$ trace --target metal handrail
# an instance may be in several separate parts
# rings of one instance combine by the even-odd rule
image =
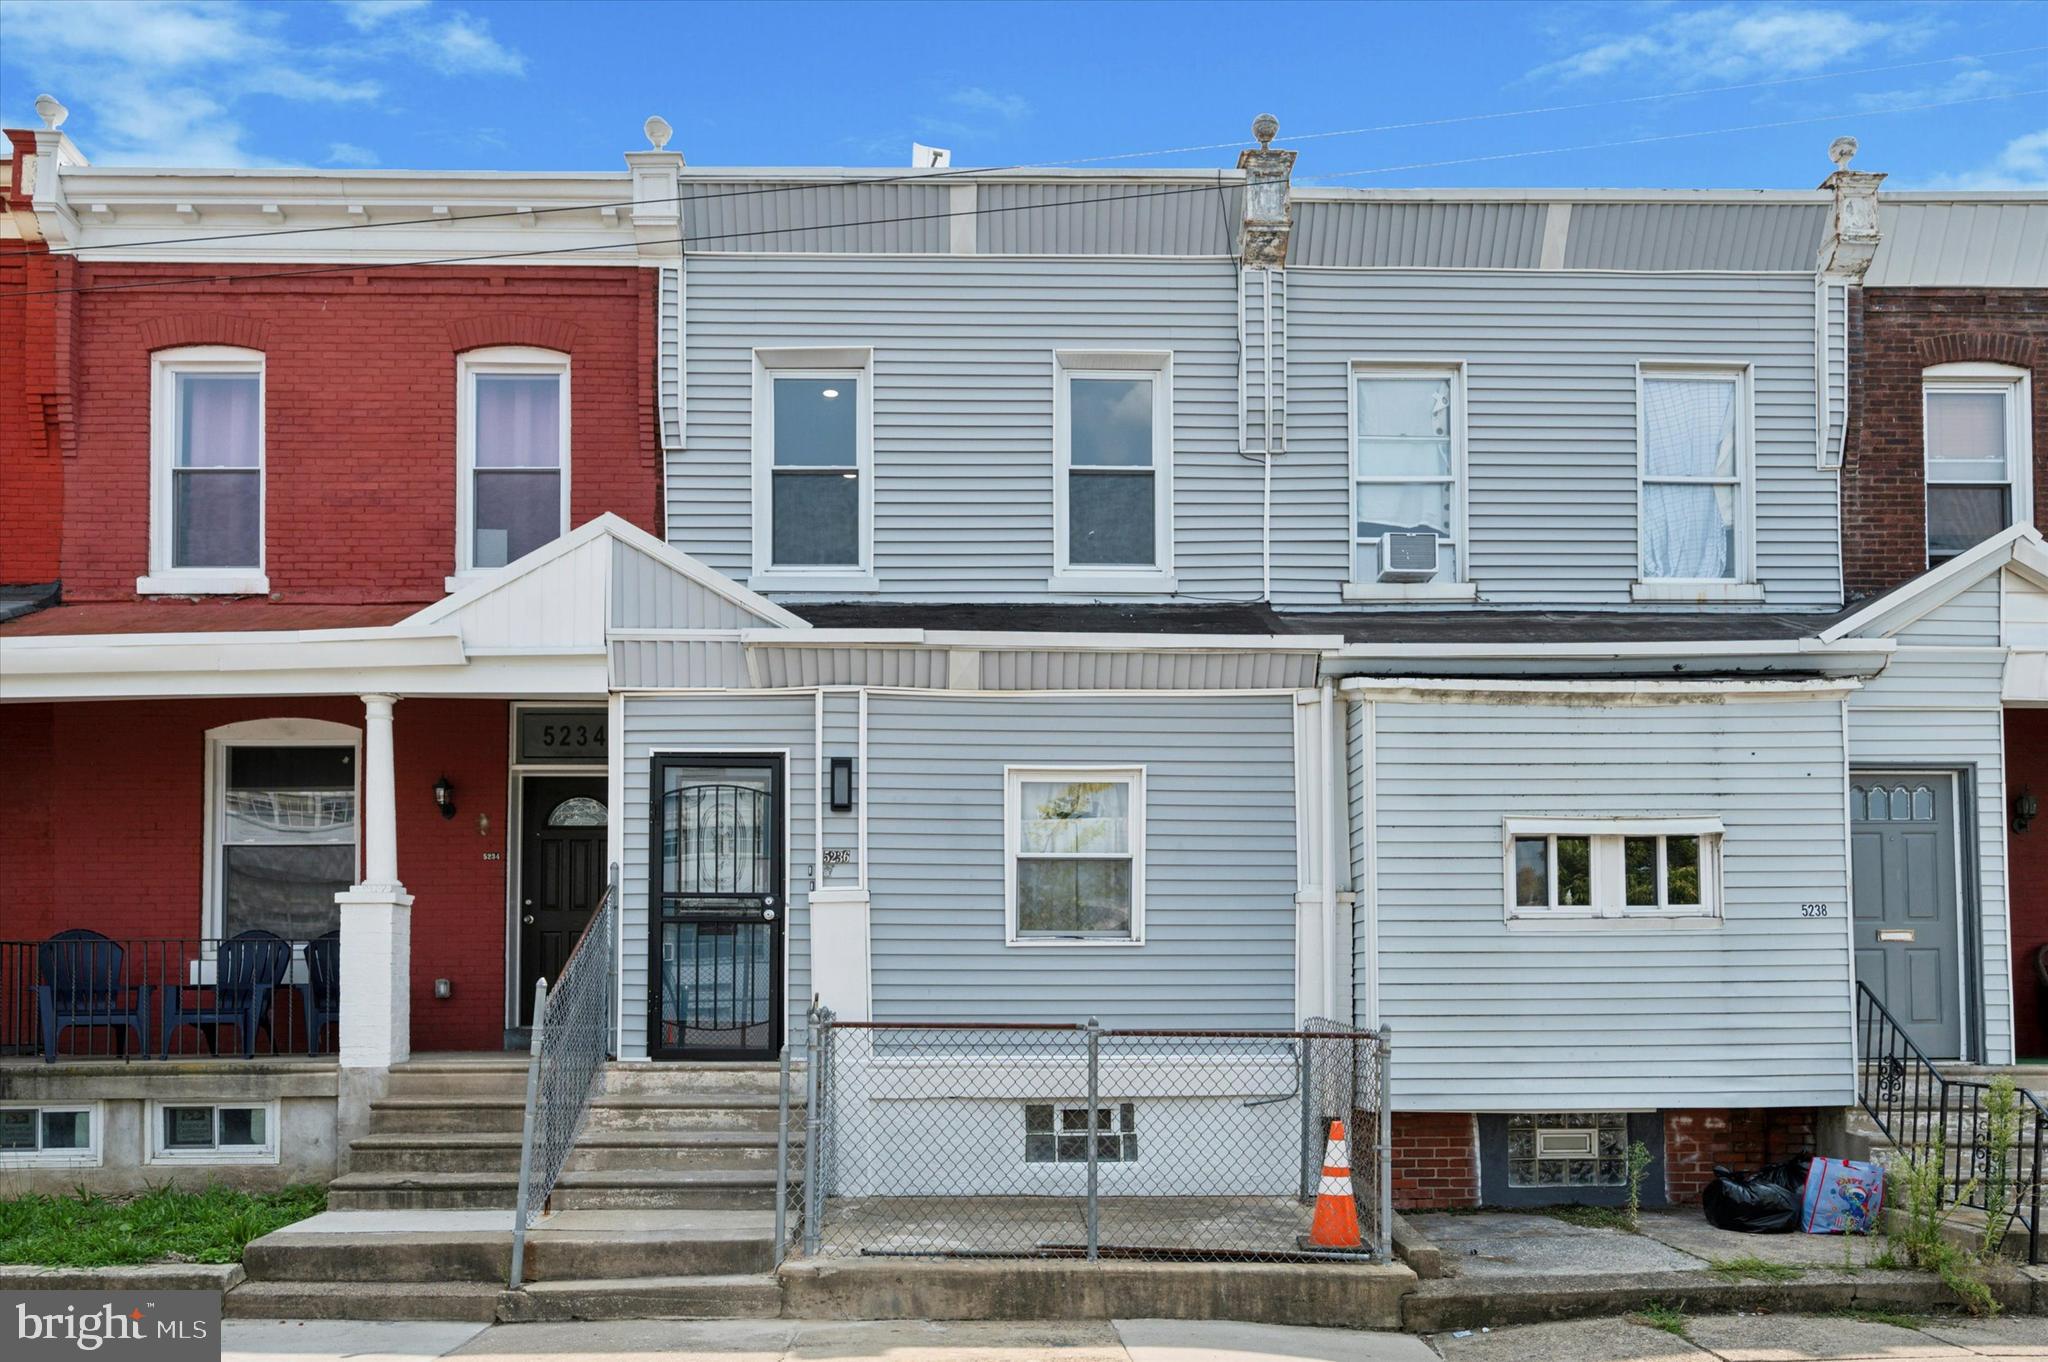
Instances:
[[[1858,980],[1859,1103],[1896,1147],[1906,1148],[1927,1146],[1929,1127],[1942,1131],[1944,1148],[1943,1199],[1991,1213],[1979,1175],[1988,1161],[1983,1144],[1988,1114],[1984,1105],[1991,1084],[1944,1075],[1867,985]],[[2024,1204],[2015,1203],[2009,1217],[2027,1225],[2029,1264],[2041,1263],[2041,1187],[2048,1142],[2048,1109],[2031,1090],[2014,1086],[2022,1117],[2016,1151],[2027,1155],[2022,1174],[2008,1173],[2011,1181],[2028,1189]],[[1969,1134],[1968,1153],[1960,1136]],[[1952,1126],[1958,1139],[1947,1138]]]
[[[602,1091],[606,1060],[613,1054],[620,867],[614,862],[609,869],[607,890],[562,967],[551,992],[545,978],[536,980],[530,1060],[527,1082],[509,1288],[522,1290],[527,1229],[547,1210],[553,1189],[582,1129],[592,1099]]]

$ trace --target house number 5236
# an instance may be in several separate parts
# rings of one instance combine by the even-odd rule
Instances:
[[[1799,906],[1802,917],[1809,918],[1824,918],[1829,916],[1829,906],[1824,903],[1804,903]]]

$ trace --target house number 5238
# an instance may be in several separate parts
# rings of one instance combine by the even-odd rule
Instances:
[[[1824,903],[1805,903],[1800,905],[1800,911],[1803,918],[1824,918],[1829,916],[1829,906]]]

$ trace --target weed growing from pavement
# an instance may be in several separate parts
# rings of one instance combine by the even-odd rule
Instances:
[[[1798,1279],[1805,1272],[1801,1266],[1770,1262],[1752,1254],[1729,1258],[1709,1260],[1710,1269],[1715,1273],[1731,1280],[1750,1279],[1767,1282],[1784,1282]]]
[[[1685,1339],[1689,1325],[1688,1318],[1680,1308],[1653,1301],[1631,1317],[1634,1322],[1669,1333]]]
[[[1986,1263],[1977,1254],[1950,1241],[1944,1230],[1958,1208],[1973,1199],[1981,1188],[1975,1177],[1951,1194],[1947,1181],[1943,1132],[1937,1129],[1930,1145],[1900,1151],[1902,1160],[1887,1169],[1887,1205],[1894,1208],[1887,1218],[1888,1248],[1878,1263],[1934,1271],[1966,1310],[1975,1315],[1995,1314],[1999,1308],[1986,1281]]]
[[[1846,1308],[1832,1312],[1835,1318],[1860,1322],[1887,1325],[1901,1329],[1918,1330],[1929,1322],[1926,1318],[1909,1313],[1873,1308]]]
[[[1529,1210],[1584,1228],[1609,1229],[1630,1233],[1638,1232],[1635,1218],[1627,1208],[1573,1204],[1533,1208]]]
[[[1628,1190],[1626,1214],[1628,1227],[1632,1232],[1640,1232],[1641,1189],[1644,1176],[1651,1161],[1651,1155],[1647,1146],[1641,1141],[1634,1141],[1627,1148],[1627,1182]]]

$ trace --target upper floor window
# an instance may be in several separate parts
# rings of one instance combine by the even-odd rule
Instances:
[[[2027,371],[1996,364],[1960,363],[1933,367],[1923,372],[1928,564],[1938,565],[2014,524],[2031,519],[2030,393]]]
[[[458,521],[458,572],[486,571],[506,565],[559,537],[568,528],[570,461],[569,358],[557,352],[524,347],[498,347],[465,353],[460,362]]]
[[[1644,582],[1735,583],[1748,581],[1746,371],[1643,367],[1640,375],[1639,570]]]
[[[152,515],[150,573],[137,582],[140,592],[210,593],[266,593],[264,566],[264,358],[261,352],[226,346],[196,346],[158,352],[153,359],[152,436]]]
[[[1163,352],[1108,352],[1064,351],[1056,355],[1054,508],[1055,542],[1053,590],[1157,593],[1172,590],[1170,354]]]
[[[755,481],[754,586],[791,590],[874,590],[872,567],[872,405],[870,353],[864,350],[757,350],[754,423]]]
[[[1369,599],[1383,595],[1454,596],[1465,575],[1464,534],[1465,508],[1462,368],[1454,366],[1383,366],[1358,364],[1352,372],[1352,579],[1344,591],[1350,599]]]

